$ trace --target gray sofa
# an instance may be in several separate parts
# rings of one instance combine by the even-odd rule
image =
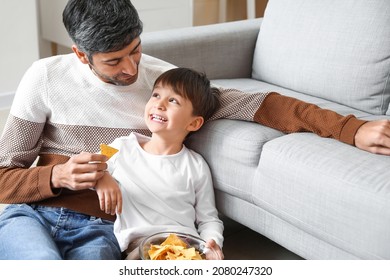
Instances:
[[[390,259],[390,157],[372,154],[332,139],[322,138],[312,133],[300,133],[284,134],[273,129],[249,122],[229,120],[218,120],[209,123],[189,139],[187,145],[202,154],[208,162],[213,174],[218,209],[224,215],[256,231],[306,259]],[[370,120],[390,118],[389,104],[390,100],[390,0],[343,0],[339,1],[323,0],[269,0],[264,18],[258,19],[142,34],[143,52],[160,58],[179,66],[191,67],[206,73],[214,84],[243,90],[247,92],[274,91],[331,109],[343,114],[354,114],[360,118]]]

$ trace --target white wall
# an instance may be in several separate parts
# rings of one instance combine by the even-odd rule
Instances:
[[[143,32],[155,31],[169,29],[192,26],[193,22],[193,0],[131,0],[137,10],[144,26]],[[64,47],[71,48],[72,42],[67,33],[62,21],[62,12],[68,0],[38,0],[41,17],[41,34],[43,39],[53,42]]]
[[[0,0],[0,36],[1,40],[0,47],[0,109],[8,107],[10,102],[22,76],[33,61],[39,59],[39,51],[37,11],[37,5],[35,0]]]

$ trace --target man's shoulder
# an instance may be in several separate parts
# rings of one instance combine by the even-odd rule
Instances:
[[[64,71],[67,71],[71,69],[77,65],[77,57],[73,54],[66,54],[64,55],[58,55],[42,58],[34,62],[30,68],[34,73],[35,71],[39,73],[43,71],[46,72],[52,72],[52,71],[56,72],[58,71],[64,73]]]
[[[68,54],[56,55],[43,58],[40,59],[35,62],[34,63],[34,64],[47,65],[64,64],[73,64],[77,58],[74,54],[75,53],[70,53]]]
[[[158,70],[162,70],[163,72],[176,67],[172,64],[163,60],[160,59],[143,53],[142,55],[141,62],[141,66],[145,67],[146,68],[150,68]]]

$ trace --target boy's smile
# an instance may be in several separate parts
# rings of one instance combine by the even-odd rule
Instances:
[[[152,121],[156,121],[162,123],[167,122],[167,119],[159,115],[155,114],[152,114],[151,113],[150,118]]]

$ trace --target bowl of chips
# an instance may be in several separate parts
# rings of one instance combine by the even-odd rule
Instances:
[[[211,254],[216,254],[213,250],[205,246],[206,242],[202,238],[187,234],[175,232],[160,232],[145,238],[141,243],[139,247],[139,251],[141,259],[146,260],[205,260],[207,254],[207,259],[212,258]]]

